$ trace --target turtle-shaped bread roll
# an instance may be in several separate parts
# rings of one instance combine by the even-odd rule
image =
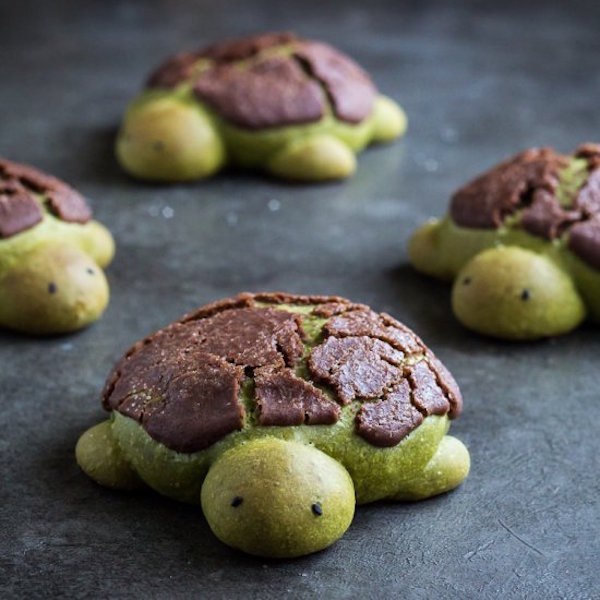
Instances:
[[[527,150],[493,168],[458,190],[452,197],[449,214],[443,220],[430,220],[414,234],[409,247],[411,261],[418,270],[443,279],[454,280],[452,303],[455,315],[466,326],[481,333],[506,339],[528,340],[565,333],[576,327],[586,318],[595,321],[600,320],[600,145],[584,144],[571,155],[560,154],[549,148]]]
[[[389,141],[401,135],[406,129],[406,116],[395,102],[379,94],[370,77],[351,59],[325,43],[300,38],[292,33],[268,33],[248,38],[221,42],[196,51],[179,54],[168,60],[149,77],[146,88],[131,104],[126,112],[117,143],[117,156],[124,169],[132,175],[142,179],[172,182],[204,178],[229,165],[264,170],[273,175],[288,179],[314,181],[346,178],[354,172],[356,165],[355,154],[370,143]]]
[[[99,223],[91,219],[92,213],[82,196],[66,184],[31,167],[0,158],[0,326],[34,334],[49,334],[70,332],[86,326],[100,317],[108,302],[109,288],[102,269],[110,262],[114,253],[114,244],[110,233]]]
[[[459,440],[446,434],[450,419],[461,413],[462,399],[458,386],[444,366],[413,332],[389,316],[338,297],[310,297],[271,293],[245,294],[205,306],[134,345],[115,366],[106,383],[101,399],[111,418],[82,434],[75,455],[84,472],[104,486],[127,489],[145,485],[176,500],[201,504],[211,529],[223,542],[251,554],[274,557],[293,557],[317,551],[335,542],[351,524],[356,504],[383,500],[417,500],[452,490],[468,475],[470,454]]]

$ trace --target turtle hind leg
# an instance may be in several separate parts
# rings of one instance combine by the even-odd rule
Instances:
[[[403,484],[401,489],[388,499],[403,501],[414,501],[424,499],[447,492],[457,487],[468,475],[470,468],[470,458],[468,450],[461,441],[452,436],[446,435],[442,439],[435,454],[416,478]]]
[[[0,279],[0,325],[30,334],[52,334],[72,332],[90,324],[101,316],[108,302],[109,290],[103,271],[89,255],[72,244],[49,242],[40,244],[22,256]]]
[[[225,165],[226,157],[224,144],[210,116],[199,105],[169,97],[161,97],[135,103],[127,112],[117,139],[116,150],[117,157],[122,167],[133,176],[141,179],[167,182],[186,181],[204,178],[214,174]]]
[[[313,134],[290,142],[270,157],[265,166],[266,171],[275,176],[286,179],[300,181],[321,181],[345,179],[353,174],[356,169],[356,158],[354,153],[345,143],[334,136],[326,134]]]
[[[116,489],[132,490],[142,487],[143,483],[123,457],[119,447],[111,432],[111,424],[108,420],[92,427],[82,434],[77,443],[75,453],[77,462],[81,469],[92,479],[103,486]]]

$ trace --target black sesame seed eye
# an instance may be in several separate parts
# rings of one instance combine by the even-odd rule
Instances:
[[[528,289],[524,289],[522,292],[521,296],[521,300],[525,301],[529,300],[530,296],[530,293]]]
[[[94,275],[94,270],[90,267],[89,266],[86,270],[86,272],[90,275]]]
[[[464,278],[462,282],[463,285],[468,285],[472,282],[471,277],[468,277],[468,276]]]
[[[243,503],[243,498],[240,496],[236,496],[232,499],[231,506],[235,508],[239,506]]]
[[[48,288],[47,289],[49,294],[55,294],[57,290],[57,287],[55,283],[52,282],[48,284]]]
[[[320,503],[314,503],[311,508],[313,513],[317,516],[321,516],[323,513],[322,507],[321,507]]]

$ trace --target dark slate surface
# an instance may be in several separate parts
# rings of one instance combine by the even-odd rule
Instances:
[[[600,9],[573,2],[333,2],[306,0],[301,3],[230,0],[219,2],[21,2],[1,3],[0,154],[36,165],[66,179],[92,199],[97,216],[113,230],[120,251],[109,271],[113,302],[102,321],[81,334],[43,341],[0,333],[1,396],[0,427],[0,598],[100,597],[189,598],[599,598],[600,583],[598,449],[598,329],[589,326],[561,339],[521,346],[488,341],[465,331],[451,319],[448,288],[408,269],[405,244],[410,231],[427,216],[442,214],[449,194],[457,185],[503,157],[530,145],[550,144],[565,152],[587,139],[598,141],[600,82],[598,71]],[[392,313],[417,330],[452,370],[463,388],[467,409],[452,431],[468,444],[474,461],[471,476],[457,492],[419,504],[362,506],[345,538],[329,550],[300,560],[279,562],[252,559],[230,550],[213,538],[199,510],[154,496],[132,496],[101,489],[79,472],[72,454],[78,433],[102,418],[98,392],[111,366],[129,344],[198,305],[243,289],[340,294]],[[171,52],[229,35],[282,27],[330,41],[353,55],[372,73],[382,90],[401,101],[410,116],[410,132],[403,142],[364,153],[355,179],[340,185],[296,187],[248,175],[221,176],[209,182],[169,187],[139,185],[120,174],[110,152],[121,110],[154,65]]]

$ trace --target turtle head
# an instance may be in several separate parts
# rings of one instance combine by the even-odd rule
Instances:
[[[201,497],[204,513],[212,530],[224,543],[254,555],[283,558],[305,555],[328,547],[343,535],[353,519],[355,503],[354,487],[350,476],[342,465],[324,453],[309,445],[268,437],[245,442],[225,452],[211,467],[203,484]]]
[[[142,95],[128,110],[118,136],[116,147],[117,157],[122,167],[130,174],[141,179],[160,181],[183,181],[204,178],[216,172],[224,165],[225,159],[224,145],[209,115],[196,103],[191,100],[185,100],[173,94],[158,93],[150,91]]]
[[[586,315],[586,309],[569,275],[547,256],[518,247],[509,246],[488,249],[475,256],[460,271],[453,286],[452,303],[455,315],[465,326],[478,332],[500,338],[519,340],[531,340],[566,333],[580,324]]]
[[[54,242],[41,243],[24,255],[2,276],[0,284],[0,325],[30,333],[43,334],[66,333],[85,327],[100,317],[109,301],[109,288],[103,271],[87,253],[70,244]]]

